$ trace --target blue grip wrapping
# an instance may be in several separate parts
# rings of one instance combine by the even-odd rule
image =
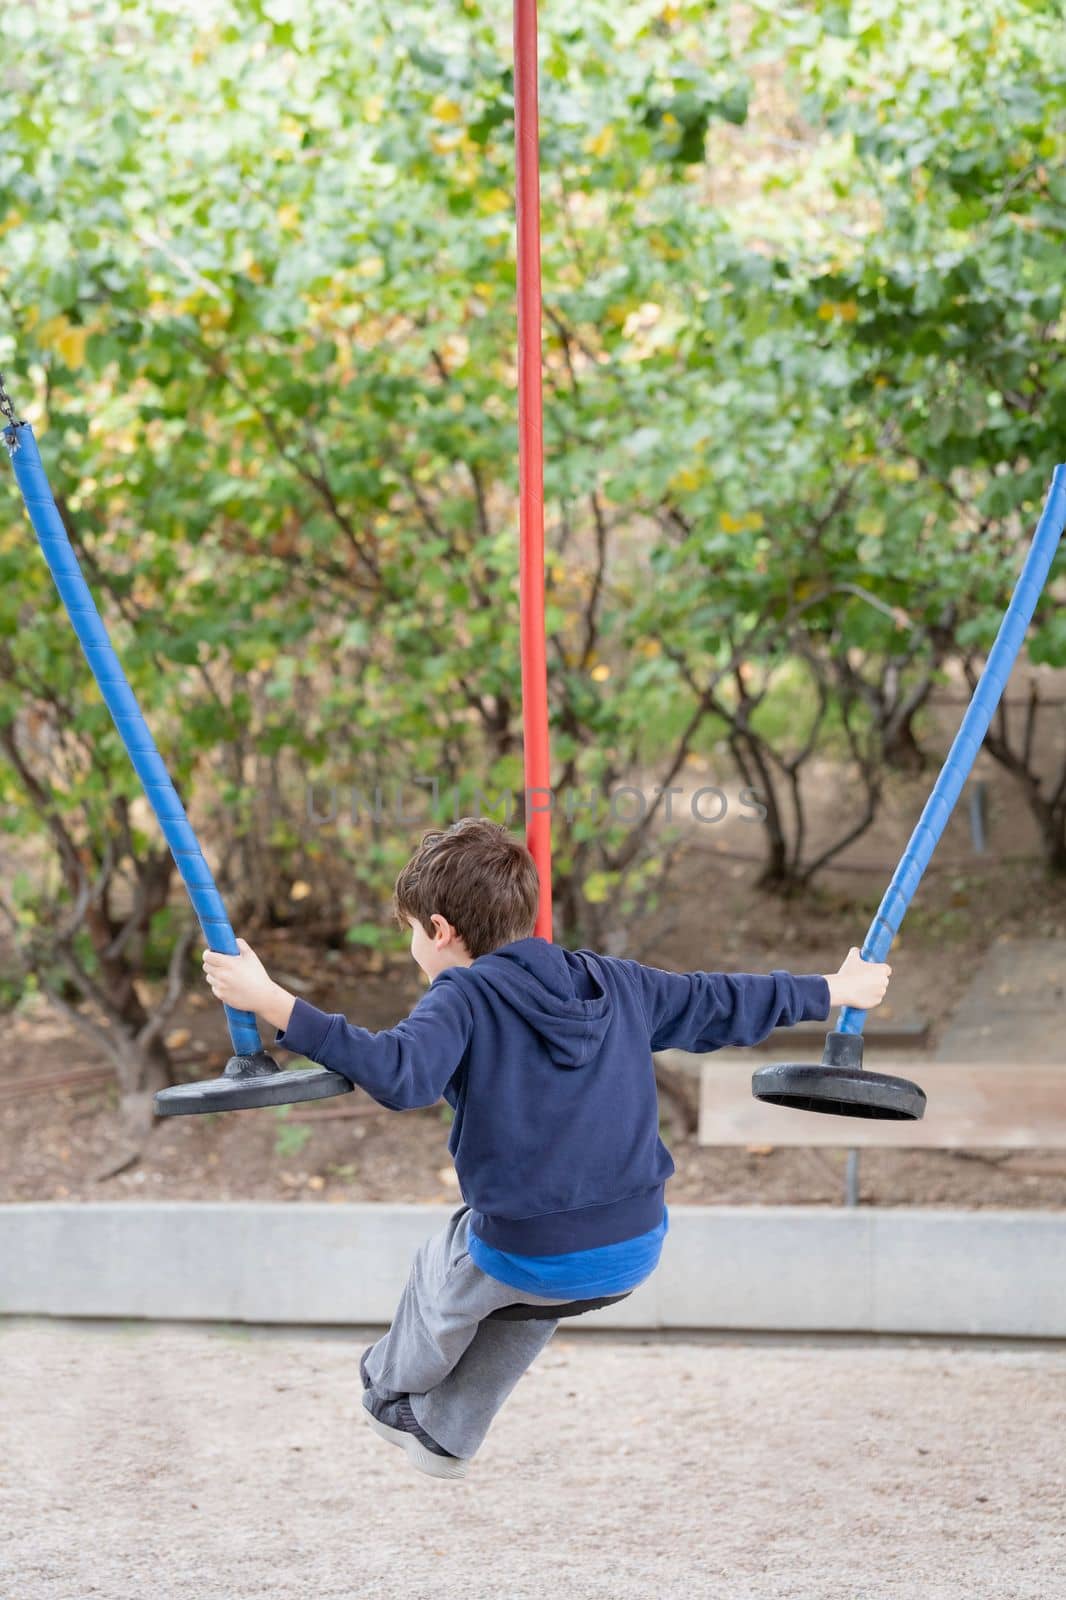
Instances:
[[[91,669],[164,834],[188,893],[209,948],[223,954],[238,955],[238,946],[208,864],[111,643],[52,496],[31,426],[23,423],[2,430],[25,506],[59,593]],[[235,1053],[252,1056],[263,1048],[254,1014],[223,1005]]]
[[[1038,600],[1044,587],[1066,523],[1066,465],[1055,466],[1048,496],[1024,564],[983,671],[933,789],[866,936],[861,952],[863,960],[882,963],[969,775],[1021,647]],[[836,1032],[860,1034],[867,1012],[846,1005],[840,1009]]]

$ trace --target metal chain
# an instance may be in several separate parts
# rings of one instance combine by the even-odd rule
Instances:
[[[8,419],[12,425],[18,425],[18,420],[15,414],[12,402],[6,388],[3,373],[0,371],[0,410]]]
[[[21,424],[16,415],[11,398],[6,389],[3,372],[0,372],[0,411],[7,420],[10,427],[17,429]],[[17,432],[12,437],[4,439],[12,455],[19,447],[19,438]]]

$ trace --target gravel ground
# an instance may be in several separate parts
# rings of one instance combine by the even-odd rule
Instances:
[[[325,1332],[15,1319],[0,1323],[0,1594],[19,1600],[532,1600],[912,1600],[1062,1600],[1066,1595],[1066,1348],[935,1343],[790,1342],[559,1332],[513,1394],[465,1480],[454,1485],[425,1478],[362,1423],[356,1357],[379,1329]]]

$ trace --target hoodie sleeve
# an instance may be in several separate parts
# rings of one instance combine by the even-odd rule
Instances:
[[[298,996],[286,1029],[277,1031],[273,1044],[305,1057],[349,1079],[388,1109],[402,1110],[435,1105],[444,1095],[464,1057],[472,1030],[472,1012],[457,985],[438,977],[405,1019],[392,1028],[374,1033],[348,1022],[342,1014],[326,1014]]]
[[[727,1046],[750,1046],[764,1039],[775,1027],[790,1026],[803,1020],[825,1020],[830,1012],[828,981],[822,976],[798,976],[776,969],[769,975],[715,973],[699,971],[679,974],[626,961],[632,979],[638,984],[648,1019],[652,1051],[673,1048],[699,1053]]]

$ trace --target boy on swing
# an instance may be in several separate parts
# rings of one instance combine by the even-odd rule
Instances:
[[[429,1107],[443,1098],[455,1110],[448,1143],[464,1202],[417,1253],[390,1330],[360,1358],[366,1418],[380,1435],[405,1449],[415,1468],[438,1478],[461,1478],[507,1396],[554,1334],[562,1305],[625,1297],[655,1270],[669,1222],[663,1187],[676,1168],[660,1136],[652,1051],[674,1048],[695,1052],[756,1044],[776,1027],[825,1018],[838,1005],[870,1010],[884,999],[891,967],[863,961],[853,948],[836,975],[674,973],[586,950],[572,952],[534,936],[539,881],[532,854],[501,824],[470,816],[445,831],[429,831],[395,882],[396,919],[411,929],[411,953],[430,985],[408,1016],[393,1028],[373,1033],[317,1008],[273,982],[245,940],[237,957],[204,951],[207,982],[224,1003],[261,1014],[277,1031],[274,1043],[341,1074],[392,1110]]]

